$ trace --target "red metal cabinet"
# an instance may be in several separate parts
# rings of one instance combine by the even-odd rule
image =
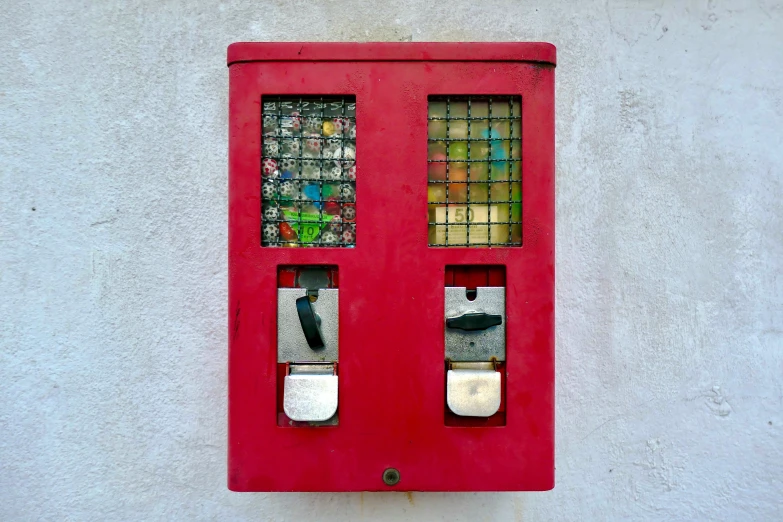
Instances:
[[[229,46],[229,419],[228,486],[235,491],[348,491],[405,490],[428,491],[545,490],[554,486],[554,47],[545,43],[465,43],[389,44],[239,43]],[[512,96],[521,101],[520,129],[521,201],[521,245],[495,245],[433,246],[432,212],[428,213],[428,122],[428,103],[440,96]],[[264,245],[264,208],[262,202],[264,140],[263,99],[288,96],[355,97],[355,208],[355,226],[350,245],[303,244],[304,228],[295,222],[300,249]],[[288,334],[289,325],[279,325],[279,289],[297,286],[298,270],[327,266],[328,288],[339,295],[339,362],[334,361],[339,381],[339,421],[326,425],[291,422],[281,411],[282,380],[290,371],[278,356],[278,331]],[[502,375],[502,402],[492,420],[463,421],[450,413],[444,384],[450,365],[444,358],[444,293],[447,287],[494,285],[493,280],[505,287],[505,360],[494,366]],[[477,195],[482,186],[467,184]],[[455,151],[445,139],[446,153]]]

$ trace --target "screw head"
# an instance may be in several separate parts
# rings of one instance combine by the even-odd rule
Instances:
[[[398,470],[394,468],[389,468],[384,471],[383,476],[383,480],[385,484],[389,486],[393,486],[397,484],[400,480],[400,474]]]

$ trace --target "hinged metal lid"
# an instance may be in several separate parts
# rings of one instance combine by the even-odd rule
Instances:
[[[290,419],[296,421],[317,422],[326,421],[336,414],[338,403],[338,377],[334,373],[334,364],[309,364],[307,365],[290,365],[289,372],[284,381],[284,391],[283,410]]]
[[[489,417],[493,415],[499,410],[501,402],[501,374],[496,371],[491,363],[462,363],[453,365],[453,369],[447,371],[447,404],[450,410],[457,415],[472,417]]]

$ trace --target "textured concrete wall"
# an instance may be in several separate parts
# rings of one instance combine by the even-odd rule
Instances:
[[[783,233],[783,4],[776,0],[742,1],[475,2],[247,2],[67,1],[33,4],[6,0],[0,34],[0,520],[62,520],[212,519],[239,520],[647,520],[774,520],[783,512]],[[557,488],[550,493],[527,494],[236,494],[226,491],[226,251],[227,45],[235,40],[547,40],[557,45],[557,220]]]

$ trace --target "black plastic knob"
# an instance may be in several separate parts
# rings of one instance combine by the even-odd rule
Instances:
[[[296,307],[302,329],[308,344],[311,349],[320,349],[325,347],[320,325],[320,317],[316,314],[308,295],[304,296],[296,299]]]
[[[445,325],[449,328],[460,329],[466,331],[476,331],[488,329],[493,326],[497,326],[502,324],[502,316],[483,313],[470,312],[454,318],[448,318]]]

